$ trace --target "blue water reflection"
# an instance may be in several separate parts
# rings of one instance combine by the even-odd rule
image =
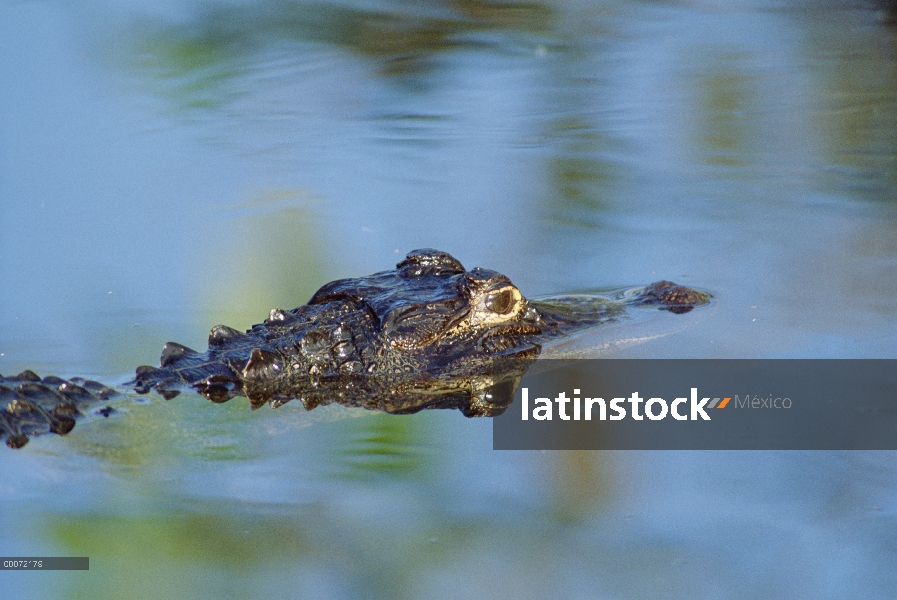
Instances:
[[[138,364],[152,364],[168,339],[202,348],[211,325],[247,327],[275,308],[301,305],[324,281],[387,269],[410,249],[429,246],[448,250],[466,264],[505,272],[528,295],[642,284],[666,278],[712,290],[718,303],[678,331],[616,351],[629,357],[897,357],[897,74],[893,59],[897,30],[885,3],[747,2],[736,7],[705,2],[529,2],[323,3],[265,0],[257,2],[153,3],[7,2],[0,15],[0,374],[25,369],[115,381]],[[806,598],[891,597],[896,576],[894,547],[897,474],[891,453],[498,453],[491,450],[491,424],[448,413],[390,417],[335,407],[250,410],[237,400],[220,407],[188,394],[169,402],[122,403],[119,416],[82,423],[68,438],[38,437],[20,452],[2,452],[0,555],[90,555],[89,573],[3,573],[2,586],[17,597],[312,596],[325,598],[502,597]],[[608,342],[651,336],[623,328],[582,341],[579,348],[602,355]]]

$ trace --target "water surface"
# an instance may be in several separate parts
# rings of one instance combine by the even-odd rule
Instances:
[[[391,268],[410,249],[430,246],[507,275],[528,295],[639,285],[665,278],[711,290],[717,303],[663,337],[615,351],[628,357],[897,358],[897,29],[884,3],[799,1],[705,2],[321,2],[264,0],[257,2],[9,2],[0,13],[0,374],[34,371],[115,381],[139,364],[153,364],[169,339],[202,349],[209,327],[222,322],[240,329],[262,320],[272,307],[292,308],[327,281]],[[123,403],[121,416],[81,423],[68,438],[38,437],[20,452],[0,452],[1,555],[90,556],[90,572],[3,573],[2,586],[17,597],[313,596],[319,598],[645,598],[890,598],[896,579],[897,471],[892,453],[520,453],[491,451],[491,423],[438,412],[395,418],[331,407],[306,413],[298,404],[252,412],[239,399],[221,407],[187,394],[169,402]],[[598,335],[582,344],[599,355],[609,339]]]

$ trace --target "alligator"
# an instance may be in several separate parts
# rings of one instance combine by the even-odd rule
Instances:
[[[466,416],[495,416],[506,409],[523,374],[545,345],[594,327],[625,320],[629,307],[646,305],[681,314],[708,303],[710,295],[666,280],[612,298],[595,295],[569,295],[527,300],[505,275],[482,268],[467,270],[450,254],[429,248],[411,251],[394,269],[359,278],[338,280],[322,286],[305,305],[289,310],[273,309],[266,320],[244,332],[222,325],[211,328],[207,351],[200,352],[170,341],[163,347],[159,367],[139,366],[133,379],[117,388],[81,378],[40,377],[30,370],[11,377],[0,376],[0,434],[9,448],[22,448],[32,436],[45,433],[68,434],[82,414],[120,395],[157,393],[167,400],[191,389],[216,404],[244,395],[254,410],[267,403],[274,408],[297,398],[307,410],[333,403],[405,415],[431,408],[458,409]],[[93,413],[106,416],[115,411],[107,404]]]

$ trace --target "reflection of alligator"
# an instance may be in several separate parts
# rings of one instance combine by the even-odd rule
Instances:
[[[208,351],[201,353],[172,342],[164,345],[159,368],[141,366],[129,386],[139,395],[154,390],[167,399],[190,387],[217,404],[239,395],[247,396],[254,409],[268,402],[273,408],[298,397],[307,409],[334,402],[394,413],[413,413],[425,408],[458,408],[467,416],[493,416],[503,411],[529,362],[539,355],[543,343],[623,318],[627,306],[649,304],[680,314],[708,301],[707,294],[668,282],[659,282],[614,300],[598,296],[566,296],[528,302],[505,275],[479,268],[468,271],[449,254],[426,248],[412,252],[392,270],[356,279],[339,280],[325,285],[303,306],[287,311],[274,309],[266,321],[243,333],[222,325],[211,329]],[[65,434],[75,426],[74,418],[91,405],[103,402],[120,393],[97,382],[80,379],[40,378],[29,370],[14,377],[0,377],[0,433],[10,448],[26,445],[29,436],[49,432]],[[105,406],[97,412],[107,416],[112,409]]]

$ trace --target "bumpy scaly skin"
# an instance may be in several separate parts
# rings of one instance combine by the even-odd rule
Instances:
[[[413,412],[430,407],[457,407],[471,416],[493,414],[484,390],[495,358],[535,358],[540,346],[531,338],[540,332],[537,314],[527,312],[527,303],[504,275],[478,268],[468,272],[450,255],[432,250],[414,251],[393,270],[362,278],[335,281],[321,288],[306,305],[289,311],[273,310],[268,320],[244,333],[218,326],[211,331],[208,352],[200,353],[172,343],[165,346],[160,368],[144,367],[138,368],[135,388],[139,393],[155,389],[169,398],[188,385],[214,402],[223,402],[237,395],[246,395],[254,408],[269,402],[275,407],[297,397],[308,408],[333,402],[397,413]],[[489,303],[497,300],[504,303],[496,308]]]
[[[5,436],[7,447],[20,448],[28,442],[29,436],[52,432],[63,436],[75,426],[75,418],[90,406],[110,399],[118,395],[116,391],[98,382],[77,378],[66,380],[50,376],[42,379],[31,371],[25,371],[14,377],[0,377],[0,436]],[[108,417],[110,409],[101,409],[100,414]]]
[[[247,396],[255,409],[268,402],[275,407],[297,398],[309,409],[334,402],[394,413],[411,413],[427,408],[458,408],[467,416],[494,416],[505,409],[521,376],[545,343],[579,331],[622,319],[628,305],[650,304],[675,313],[686,312],[708,300],[707,294],[668,282],[658,282],[619,301],[593,296],[567,296],[528,302],[506,276],[480,268],[468,271],[449,254],[426,248],[412,252],[392,270],[360,278],[334,281],[324,286],[303,306],[287,311],[274,309],[267,320],[243,333],[222,325],[211,329],[208,351],[198,352],[175,343],[165,344],[159,367],[139,367],[130,385],[140,395],[155,390],[167,399],[190,387],[214,402],[223,402],[239,395]],[[48,431],[65,434],[75,425],[73,419],[85,406],[107,399],[113,391],[93,381],[42,379],[27,371],[16,378],[0,378],[0,426],[9,446],[19,447],[27,442],[27,436]]]

